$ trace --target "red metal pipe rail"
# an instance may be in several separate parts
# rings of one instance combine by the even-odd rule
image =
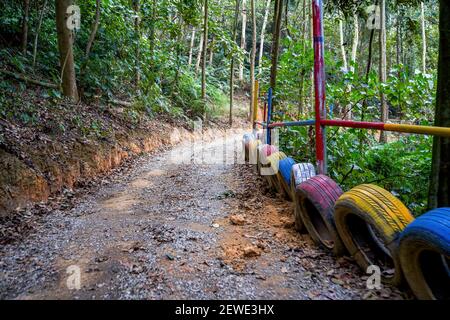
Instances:
[[[315,115],[316,121],[315,125],[316,133],[316,158],[318,170],[320,174],[327,174],[326,153],[326,140],[325,129],[321,122],[321,121],[326,119],[325,90],[325,76],[324,53],[323,19],[323,4],[322,0],[312,0],[313,24],[314,48],[314,75],[315,97]]]

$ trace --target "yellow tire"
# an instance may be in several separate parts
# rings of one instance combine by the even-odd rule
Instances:
[[[248,144],[248,154],[246,163],[250,164],[251,165],[257,165],[258,157],[258,148],[261,143],[259,140],[250,140]]]
[[[401,233],[408,224],[414,220],[406,206],[389,192],[375,185],[365,184],[356,187],[342,195],[335,204],[335,223],[339,234],[345,246],[361,268],[366,271],[369,266],[374,265],[380,268],[382,282],[394,285],[400,285],[403,280],[403,276],[398,255],[398,239]]]
[[[282,152],[276,152],[265,158],[265,160],[261,159],[260,163],[261,163],[259,174],[265,177],[271,189],[281,194],[282,194],[283,190],[279,185],[277,176],[278,170],[278,165],[279,161],[288,157]]]

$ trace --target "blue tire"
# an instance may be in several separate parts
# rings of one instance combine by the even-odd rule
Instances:
[[[290,186],[291,174],[292,167],[295,165],[295,161],[292,158],[288,157],[284,159],[282,159],[279,163],[279,170],[277,175],[279,185],[284,192],[284,196],[287,200],[291,200],[292,202],[293,197]]]
[[[439,208],[431,211],[423,215],[408,225],[402,233],[400,239],[399,250],[400,262],[407,281],[411,289],[418,299],[427,300],[450,300],[450,208]]]
[[[279,162],[279,171],[287,185],[290,186],[291,182],[291,170],[294,165],[295,165],[295,161],[292,158],[288,157]]]

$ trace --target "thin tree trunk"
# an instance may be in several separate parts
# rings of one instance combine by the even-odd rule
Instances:
[[[197,56],[195,70],[195,76],[197,77],[200,67],[202,55],[203,43],[204,34],[203,30],[200,34],[200,39],[197,52]],[[202,1],[202,16],[204,16],[204,12],[205,8],[204,9],[204,4]]]
[[[61,75],[61,80],[62,90],[64,95],[71,98],[75,101],[78,101],[79,99],[76,81],[75,67],[73,51],[73,42],[74,40],[72,31],[67,28],[67,23],[68,15],[66,12],[68,7],[73,4],[73,0],[55,0],[56,14],[56,24],[58,41],[58,45],[60,57]]]
[[[209,54],[210,52],[209,59],[209,65],[211,66],[213,65],[214,51],[214,46],[215,38],[216,37],[212,36],[210,47],[210,49]]]
[[[281,32],[281,27],[283,8],[283,0],[275,0],[274,28],[273,33],[272,56],[272,60],[270,80],[270,85],[273,90],[275,90],[276,85],[277,71],[278,67],[279,45],[280,38]]]
[[[90,36],[86,47],[85,55],[85,59],[86,61],[89,57],[93,43],[95,39],[98,29],[100,21],[100,20],[101,0],[96,0],[96,10],[95,19],[93,23]]]
[[[156,32],[156,28],[155,28],[157,16],[157,1],[153,0],[152,5],[152,16],[150,30],[150,60],[151,80],[151,84],[152,86],[155,81],[155,50]]]
[[[258,61],[258,74],[261,75],[262,69],[261,67],[263,54],[264,53],[264,49],[265,33],[267,25],[270,9],[271,0],[267,0],[263,22],[262,27],[260,41],[260,47]]]
[[[202,31],[201,35],[198,49],[198,53],[197,58],[195,70],[195,75],[197,75],[199,71],[201,62],[202,55],[203,49],[203,42],[204,34]]]
[[[251,0],[251,4],[252,26],[252,49],[250,63],[250,72],[251,94],[250,111],[249,116],[250,114],[250,119],[253,119],[254,105],[255,91],[254,93],[255,81],[255,73],[256,47],[256,39],[257,35],[256,24],[256,15],[255,0]]]
[[[205,120],[206,118],[206,56],[207,52],[208,34],[208,0],[204,0],[204,31],[203,29],[204,35],[203,39],[202,60],[202,71],[201,92],[201,96],[205,103],[203,112],[204,118]]]
[[[175,45],[176,49],[176,64],[175,75],[175,79],[174,84],[175,82],[175,87],[178,88],[179,84],[179,78],[181,67],[182,44],[183,35],[185,34],[185,26],[184,21],[182,15],[178,16],[181,32],[178,33],[176,43]]]
[[[401,16],[400,9],[397,10],[396,29],[396,61],[397,65],[400,65],[401,63]],[[400,75],[400,71],[399,69],[399,73]]]
[[[242,15],[242,22],[241,41],[241,49],[246,52],[246,33],[247,17],[246,4],[247,0],[243,0]],[[244,78],[244,64],[245,58],[243,62],[242,60],[239,65],[239,81],[243,82]]]
[[[346,71],[348,68],[347,58],[346,54],[344,37],[343,24],[343,20],[341,19],[339,19],[339,29],[340,41],[340,45],[341,53],[343,61],[343,67]]]
[[[37,85],[43,86],[49,88],[55,89],[59,89],[61,87],[57,84],[51,83],[41,81],[34,79],[31,78],[26,75],[12,72],[2,69],[0,69],[0,74],[3,74],[13,78],[17,80],[23,81],[26,83],[31,83]]]
[[[191,66],[192,62],[193,53],[193,49],[195,42],[196,28],[194,27],[193,26],[192,31],[190,45],[189,52],[188,65]]]
[[[450,17],[450,3],[446,0],[440,0],[440,17],[439,28],[440,32],[439,43],[438,78],[435,115],[435,126],[450,127],[450,65],[448,62],[450,59],[450,20],[446,18]],[[450,207],[450,138],[435,137],[433,145],[432,168],[428,205],[430,209],[438,207]]]
[[[421,19],[422,39],[422,69],[423,73],[426,73],[427,71],[426,59],[427,55],[427,45],[426,32],[425,13],[424,2],[421,2]]]
[[[137,88],[139,87],[140,77],[140,40],[141,36],[140,31],[140,0],[133,0],[134,2],[135,20],[134,24],[136,41],[135,56],[135,84]]]
[[[24,0],[23,18],[22,25],[22,33],[21,46],[22,54],[25,55],[27,51],[28,37],[28,24],[29,16],[30,0]]]
[[[232,125],[233,121],[233,114],[234,92],[234,69],[235,60],[233,52],[231,53],[230,80],[230,103],[229,118],[229,122],[230,126]],[[235,13],[233,29],[233,41],[235,44],[236,40],[237,32],[237,28],[239,13],[239,1],[241,0],[235,0]]]
[[[84,95],[84,77],[89,58],[92,47],[96,36],[100,21],[101,0],[96,0],[96,13],[94,21],[92,25],[90,37],[89,36],[88,42],[86,47],[84,60],[80,68],[80,72],[79,77],[81,83],[79,92],[80,98],[81,99],[83,99]]]
[[[287,3],[285,3],[284,12],[284,22],[285,28],[284,28],[287,35],[291,38],[292,38],[292,36],[289,29],[289,24],[288,20],[289,16],[288,14],[289,6],[289,0],[283,0]]]
[[[385,84],[387,79],[386,52],[386,11],[385,0],[381,0],[380,5],[380,23],[381,27],[380,34],[380,83]],[[389,113],[386,96],[382,91],[380,95],[381,109],[381,122],[385,123],[388,121],[388,117]],[[387,142],[387,135],[385,131],[382,131],[380,137],[380,142],[384,143]]]
[[[42,8],[40,13],[39,20],[35,35],[34,39],[33,52],[33,58],[32,67],[33,71],[34,71],[36,63],[37,52],[38,42],[39,35],[42,24],[43,19],[47,4],[48,0],[45,0]]]
[[[353,42],[352,46],[351,63],[350,69],[353,73],[355,70],[354,64],[355,64],[357,60],[357,55],[359,43],[359,20],[358,15],[356,12],[354,15],[354,23],[353,25],[354,29]]]
[[[303,115],[304,111],[305,102],[304,95],[304,88],[306,69],[304,65],[304,61],[302,63],[302,67],[300,71],[299,99],[298,112],[298,116],[299,118]],[[302,56],[304,60],[306,58],[306,52],[307,30],[306,7],[306,0],[303,0],[302,9],[302,35],[303,41]]]
[[[357,52],[359,44],[359,21],[358,16],[356,11],[353,18],[354,20],[354,24],[353,28],[354,28],[353,40],[351,57],[350,66],[350,71],[354,73],[355,71],[355,67],[357,56]],[[345,106],[344,111],[344,119],[349,120],[353,118],[352,110],[352,106],[353,105],[349,104]],[[348,83],[346,90],[348,94],[352,91],[352,85]]]

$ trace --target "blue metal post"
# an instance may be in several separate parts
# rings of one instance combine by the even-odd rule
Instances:
[[[271,121],[272,109],[272,103],[273,93],[272,88],[269,88],[268,93],[268,109],[267,114],[268,112],[267,119],[267,123],[266,121],[267,127],[267,138],[266,143],[270,145],[271,143],[271,129],[268,127]]]

